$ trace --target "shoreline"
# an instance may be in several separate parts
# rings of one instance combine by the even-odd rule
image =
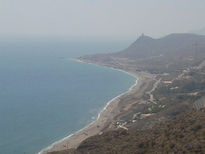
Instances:
[[[38,154],[45,154],[49,152],[64,150],[75,148],[84,140],[89,137],[95,135],[104,133],[103,132],[104,127],[105,129],[106,124],[111,123],[116,113],[113,113],[113,110],[116,109],[121,98],[122,97],[132,93],[132,91],[136,92],[139,88],[143,81],[141,81],[146,79],[145,75],[143,75],[144,71],[141,75],[139,72],[131,72],[106,66],[102,65],[100,65],[88,62],[80,61],[82,60],[72,58],[71,60],[78,62],[85,63],[102,67],[104,67],[118,71],[125,73],[135,78],[136,80],[134,84],[126,91],[118,95],[109,101],[108,101],[106,105],[100,112],[97,116],[96,120],[95,120],[81,129],[72,134],[69,135],[53,143],[49,146],[41,150]]]

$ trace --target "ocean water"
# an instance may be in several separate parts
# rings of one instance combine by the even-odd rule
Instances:
[[[3,41],[1,39],[0,44],[0,154],[34,154],[45,148],[54,142],[84,127],[94,120],[109,100],[123,92],[127,91],[131,85],[135,83],[135,79],[127,74],[107,68],[71,61],[69,58],[77,57],[85,54],[120,50],[120,48],[124,47],[122,43],[78,43],[66,41],[57,41],[53,40],[47,41],[39,40]]]

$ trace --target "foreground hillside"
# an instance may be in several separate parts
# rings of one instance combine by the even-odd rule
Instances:
[[[114,131],[107,132],[101,135],[94,136],[86,140],[75,150],[56,152],[51,153],[54,154],[81,154],[85,153],[94,154],[114,154],[114,153],[118,154],[151,153],[201,153],[205,153],[205,110],[196,111],[192,110],[182,114],[176,117],[172,120],[168,122],[165,122],[155,126],[153,129],[145,130],[137,130],[127,131],[122,129]]]

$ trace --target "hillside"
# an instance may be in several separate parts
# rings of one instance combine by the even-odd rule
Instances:
[[[205,43],[205,36],[196,35],[192,34],[171,34],[169,35],[159,39],[154,39],[150,37],[143,35],[142,35],[130,46],[126,49],[118,53],[116,53],[113,55],[125,58],[138,59],[155,56],[176,56],[176,54],[179,56],[194,56],[195,52],[195,43],[199,44],[198,45],[198,49],[196,53],[201,54],[202,50],[200,49],[205,47],[204,41]]]
[[[142,72],[147,72],[153,76],[146,91],[142,96],[138,97],[132,95],[123,100],[121,104],[121,114],[115,117],[115,122],[119,121],[124,124],[125,123],[127,128],[147,128],[151,127],[155,124],[166,119],[170,119],[180,113],[192,108],[194,102],[201,97],[205,95],[205,36],[192,34],[170,34],[170,35],[157,39],[152,38],[144,35],[141,36],[125,50],[119,52],[107,54],[90,55],[79,58],[83,61],[116,68],[126,71],[130,71],[139,73]],[[148,81],[142,86],[145,87]]]
[[[121,154],[140,153],[205,153],[205,112],[203,108],[205,104],[205,36],[192,34],[172,34],[159,39],[154,39],[144,35],[140,37],[126,49],[120,52],[105,54],[89,55],[78,58],[83,62],[87,62],[119,69],[139,75],[140,79],[139,86],[137,90],[126,95],[120,98],[116,108],[113,109],[113,116],[111,121],[107,121],[106,125],[99,130],[101,131],[87,138],[75,149],[66,150],[52,153],[53,154],[88,154],[93,154],[97,153],[101,154],[123,153]]]
[[[120,129],[115,131],[107,132],[102,135],[94,136],[86,140],[75,150],[56,152],[50,153],[53,154],[97,154],[95,153],[102,154],[125,154],[156,153],[160,154],[169,153],[205,153],[205,113],[204,109],[199,111],[189,111],[180,115],[179,115],[169,122],[162,123],[156,126],[152,129],[146,130],[142,130],[128,131]]]
[[[197,65],[204,59],[205,55],[205,36],[201,35],[189,34],[171,34],[164,37],[158,39],[154,39],[150,37],[144,35],[140,36],[137,40],[128,47],[120,52],[105,54],[89,55],[79,58],[84,61],[96,63],[102,65],[104,65],[121,69],[134,69],[140,71],[146,71],[157,74],[160,73],[169,73],[183,70],[187,67],[191,67]]]

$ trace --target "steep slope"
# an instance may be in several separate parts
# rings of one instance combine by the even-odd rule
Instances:
[[[179,34],[175,33],[177,34],[171,34],[164,37],[158,39],[154,39],[150,37],[143,34],[133,43],[126,49],[120,52],[115,53],[109,55],[113,56],[131,58],[131,59],[136,58],[136,59],[154,56],[165,55],[171,55],[175,56],[177,53],[177,56],[182,55],[194,55],[196,51],[197,52],[200,53],[204,51],[205,47],[205,36],[201,35],[191,34]]]
[[[97,154],[95,153],[102,154],[127,154],[156,153],[160,154],[169,153],[205,153],[205,110],[199,111],[189,111],[178,116],[172,120],[168,122],[162,123],[149,130],[136,130],[134,131],[118,130],[105,133],[103,135],[99,135],[91,137],[86,140],[75,150],[56,152],[50,153],[53,154]]]

